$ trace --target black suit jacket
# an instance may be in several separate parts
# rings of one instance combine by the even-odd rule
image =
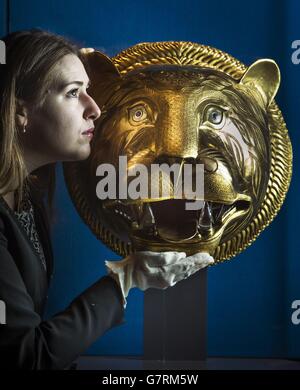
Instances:
[[[4,200],[0,197],[0,299],[6,304],[6,324],[0,324],[0,368],[43,369],[65,369],[98,338],[107,330],[114,326],[123,322],[123,316],[124,312],[120,290],[116,282],[108,276],[102,278],[76,298],[66,310],[55,315],[52,319],[43,322],[42,318],[49,282],[52,277],[53,263],[53,256],[46,213],[42,200],[33,198],[36,225],[45,254],[47,265],[47,275],[29,239],[12,211],[5,205]]]

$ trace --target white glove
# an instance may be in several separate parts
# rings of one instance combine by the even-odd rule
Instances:
[[[149,288],[165,289],[168,287],[173,286],[178,282],[187,278],[199,270],[214,262],[214,259],[208,253],[203,252],[187,257],[185,252],[162,252],[140,251],[129,255],[121,261],[104,261],[108,272],[117,282],[122,290],[124,308],[126,305],[126,298],[130,289],[134,287],[137,287],[144,291]]]

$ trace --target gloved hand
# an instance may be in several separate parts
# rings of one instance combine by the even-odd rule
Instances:
[[[144,291],[149,288],[155,288],[164,289],[168,287],[173,286],[178,282],[187,278],[199,270],[214,262],[213,258],[208,253],[203,252],[187,257],[185,252],[162,252],[140,251],[129,255],[121,261],[105,261],[108,273],[118,282],[122,292],[124,307],[126,307],[126,298],[130,289],[134,287],[137,287]]]

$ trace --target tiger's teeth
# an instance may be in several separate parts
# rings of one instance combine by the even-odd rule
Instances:
[[[145,203],[144,205],[142,219],[141,217],[141,222],[140,224],[141,228],[148,227],[155,225],[155,220],[151,207],[149,203]]]
[[[221,219],[223,214],[224,214],[225,209],[225,205],[223,204],[222,204],[219,209],[215,215],[215,220],[217,221]]]
[[[151,234],[156,235],[158,234],[155,222],[155,218],[150,204],[148,203],[144,203],[143,208],[143,213],[139,226],[139,228],[143,230],[144,229],[148,230],[149,234],[151,231]]]
[[[143,218],[143,213],[144,207],[143,203],[137,203],[139,204],[130,205],[131,214],[134,215],[134,219],[137,224],[139,225],[141,222],[142,216]]]
[[[204,204],[201,210],[198,222],[198,229],[199,233],[204,235],[208,235],[212,233],[213,225],[213,218],[211,208],[209,202],[204,202]]]

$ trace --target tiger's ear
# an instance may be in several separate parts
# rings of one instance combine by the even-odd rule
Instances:
[[[280,83],[280,71],[278,66],[274,60],[268,59],[260,59],[249,66],[245,73],[240,81],[240,83],[256,89],[260,94],[266,107],[268,107],[273,100],[278,90]]]
[[[104,54],[91,48],[81,48],[80,51],[80,58],[84,64],[88,75],[90,79],[91,83],[91,87],[89,89],[89,93],[100,107],[101,109],[113,91],[113,86],[117,84],[121,80],[121,76],[117,68],[110,58]]]

